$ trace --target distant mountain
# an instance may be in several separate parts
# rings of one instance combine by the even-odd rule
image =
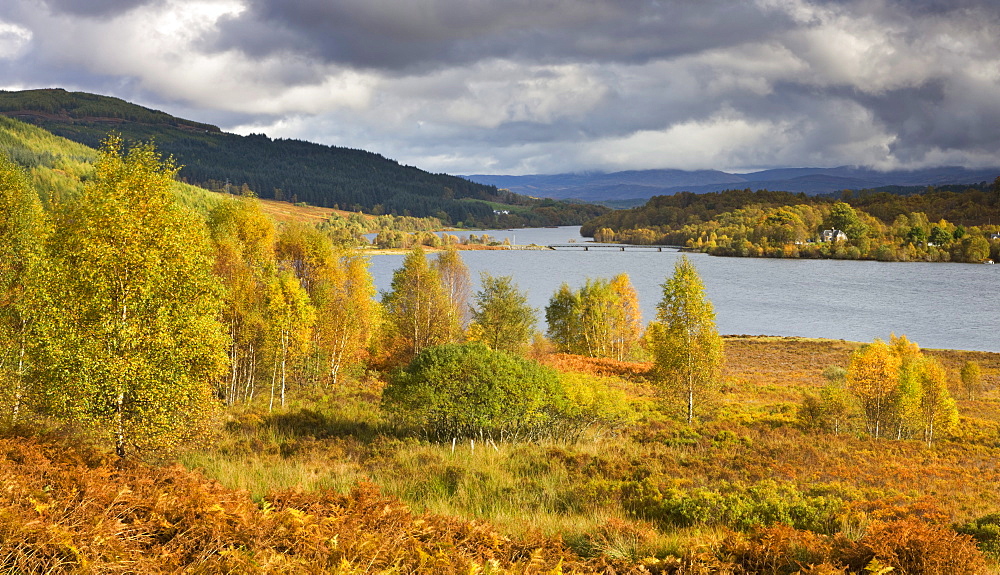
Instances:
[[[227,188],[238,190],[244,185],[261,197],[364,212],[420,216],[436,216],[453,223],[512,226],[580,223],[603,212],[601,207],[538,200],[501,191],[494,186],[444,174],[432,174],[367,151],[322,145],[297,140],[273,139],[261,134],[242,136],[221,131],[218,127],[175,117],[112,97],[54,89],[9,92],[0,90],[0,114],[37,125],[57,135],[96,148],[111,130],[120,132],[127,141],[153,141],[160,151],[173,155],[182,166],[179,177],[190,183],[216,190]],[[510,214],[497,216],[501,204]]]
[[[735,174],[712,170],[689,171],[675,170],[650,170],[603,173],[514,176],[474,175],[465,176],[472,181],[506,188],[516,193],[560,199],[578,199],[586,201],[619,203],[631,199],[638,203],[656,195],[671,195],[684,191],[699,193],[715,192],[731,189],[773,190],[819,195],[846,190],[858,190],[879,188],[887,186],[921,186],[991,182],[1000,175],[1000,168],[970,169],[959,167],[945,167],[908,171],[881,172],[868,168],[843,166],[832,168],[787,168],[766,170],[744,174]]]

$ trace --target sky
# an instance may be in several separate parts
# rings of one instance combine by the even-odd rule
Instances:
[[[5,0],[0,5],[0,89],[13,90],[54,87],[109,95],[240,134],[257,133],[367,150],[430,171],[457,174],[535,174],[668,168],[746,171],[776,167],[860,165],[889,170],[940,166],[993,167],[1000,163],[1000,9],[993,0]]]

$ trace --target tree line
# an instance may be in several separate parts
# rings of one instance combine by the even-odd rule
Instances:
[[[846,201],[777,192],[732,191],[698,196],[691,194],[654,198],[644,207],[604,215],[585,224],[580,232],[599,241],[644,244],[680,245],[696,251],[725,256],[860,259],[887,261],[936,261],[979,262],[1000,257],[1000,226],[990,224],[993,212],[1000,210],[1000,183],[999,179],[984,190],[971,188],[963,192],[930,192],[918,195],[902,196],[886,193],[845,195]],[[825,239],[823,230],[838,230],[844,234]]]
[[[7,158],[0,160],[0,200],[2,204],[0,282],[2,400],[8,421],[30,412],[94,425],[108,433],[119,456],[172,444],[195,432],[221,405],[265,401],[271,409],[286,405],[290,392],[309,393],[336,386],[345,376],[360,377],[369,366],[388,373],[398,366],[428,365],[427,353],[463,358],[460,369],[467,375],[478,357],[490,382],[507,381],[508,392],[519,395],[535,373],[549,390],[527,404],[509,398],[499,404],[503,411],[524,404],[539,412],[514,418],[524,424],[505,428],[505,438],[553,418],[554,394],[562,398],[562,413],[581,413],[583,403],[569,401],[555,374],[523,357],[535,333],[536,313],[510,277],[482,276],[481,290],[472,295],[468,270],[455,249],[443,251],[432,262],[417,245],[394,274],[391,289],[377,298],[365,257],[336,242],[329,229],[299,224],[274,225],[252,197],[234,197],[220,202],[203,215],[182,206],[170,189],[178,167],[149,144],[127,147],[121,138],[111,137],[101,146],[94,173],[79,196],[44,209],[25,172]],[[561,340],[576,349],[575,337],[588,341],[587,353],[625,358],[641,328],[634,291],[624,275],[610,281],[594,280],[565,312],[583,315],[567,322]],[[480,432],[497,422],[488,417],[473,426],[450,427],[452,433]],[[390,389],[406,377],[390,377]],[[519,375],[503,379],[504,369]],[[399,395],[387,390],[387,402]]]

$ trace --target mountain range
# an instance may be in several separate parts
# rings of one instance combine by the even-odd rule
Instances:
[[[961,167],[945,167],[906,171],[882,171],[861,167],[842,166],[831,168],[780,168],[740,174],[714,170],[689,171],[664,169],[597,173],[511,176],[501,175],[470,175],[465,177],[476,182],[508,189],[515,193],[540,197],[598,202],[624,203],[630,199],[637,205],[652,196],[669,195],[684,191],[698,193],[717,192],[729,189],[777,190],[810,195],[819,195],[848,190],[876,189],[891,186],[934,186],[991,182],[1000,176],[1000,168],[969,169]]]

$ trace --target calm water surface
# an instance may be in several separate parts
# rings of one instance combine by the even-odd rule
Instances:
[[[904,334],[925,348],[934,348],[1000,351],[1000,336],[994,326],[1000,315],[1000,299],[993,292],[1000,283],[1000,265],[901,263],[855,261],[725,258],[689,253],[700,274],[716,311],[719,333],[816,337],[862,341],[888,337],[890,333]],[[622,252],[615,249],[593,248],[549,251],[465,251],[460,254],[472,273],[475,292],[482,270],[495,275],[511,275],[522,290],[528,292],[530,305],[539,310],[539,328],[544,330],[544,306],[563,281],[576,289],[588,278],[608,278],[621,272],[628,273],[639,295],[644,321],[653,320],[656,305],[662,297],[661,285],[671,273],[679,252],[639,249]],[[508,236],[518,244],[585,243],[576,226],[506,231],[488,229],[486,233],[501,240]],[[400,267],[404,255],[378,255],[371,257],[371,270],[379,290],[389,290],[393,271]]]

